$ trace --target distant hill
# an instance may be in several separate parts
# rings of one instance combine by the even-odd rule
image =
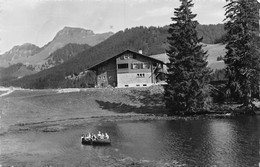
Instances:
[[[27,59],[32,56],[40,52],[42,50],[37,46],[33,44],[27,43],[20,46],[14,46],[10,51],[6,52],[2,55],[0,55],[0,67],[6,67],[10,66],[14,62],[20,59]]]
[[[213,44],[207,45],[209,44],[203,44],[203,45],[202,49],[208,53],[208,59],[207,57],[208,67],[209,67],[213,70],[220,70],[225,68],[225,65],[223,60],[218,60],[218,57],[224,57],[226,51],[225,46],[224,44]],[[166,63],[170,62],[169,61],[168,57],[165,52],[162,54],[152,55],[153,58],[160,60]]]
[[[24,77],[24,76],[33,74],[37,73],[34,70],[27,67],[21,63],[17,63],[19,64],[12,65],[6,68],[0,68],[0,82],[3,81],[11,80]]]
[[[80,44],[71,43],[67,44],[63,47],[57,50],[50,54],[50,56],[46,58],[46,62],[42,65],[41,70],[56,66],[62,64],[62,63],[67,61],[71,58],[75,56],[79,53],[84,51],[85,50],[90,49],[88,48],[92,47],[87,44]]]
[[[49,69],[44,70],[36,74],[29,76],[24,77],[20,79],[2,83],[2,84],[7,85],[19,86],[27,88],[39,88],[39,84],[41,88],[51,88],[66,87],[71,86],[65,79],[66,76],[73,74],[78,74],[83,71],[94,65],[119,53],[127,49],[133,50],[134,51],[143,50],[143,54],[148,55],[153,55],[157,54],[164,53],[168,45],[167,41],[168,31],[168,27],[167,26],[163,27],[137,27],[120,31],[101,43],[86,50],[80,53],[64,63]]]
[[[204,47],[202,48],[207,51],[208,51],[208,55],[209,55],[207,59],[208,61],[208,65],[211,69],[215,70],[219,70],[225,68],[225,64],[223,60],[217,60],[218,57],[224,57],[226,52],[225,46],[227,45],[221,44],[216,44],[214,45],[207,45]]]
[[[17,46],[11,50],[0,56],[0,62],[5,62],[5,64],[11,65],[13,64],[22,63],[28,66],[30,65],[34,67],[38,71],[42,70],[41,69],[43,64],[45,64],[47,60],[48,62],[48,57],[55,51],[70,43],[81,44],[88,44],[89,46],[93,46],[105,40],[113,34],[112,32],[105,33],[101,34],[96,34],[92,31],[79,28],[66,27],[57,33],[53,40],[41,48],[34,46],[36,45],[30,44],[30,47],[24,47],[24,45],[20,46]],[[15,56],[12,55],[15,53]],[[25,44],[26,46],[29,44]],[[22,51],[18,51],[22,49]]]
[[[198,33],[199,36],[204,38],[202,42],[206,44],[213,44],[220,43],[222,39],[226,34],[226,31],[224,29],[224,24],[220,24],[212,25],[214,24],[206,25],[201,25],[199,24],[196,29],[197,29]]]
[[[66,61],[73,57],[79,53],[85,50],[90,48],[90,46],[86,44],[68,44],[63,47],[55,51],[48,57],[46,62],[42,65],[42,69],[45,69],[61,64]],[[23,65],[22,63],[18,63],[10,66],[6,68],[1,67],[0,70],[0,81],[5,81],[23,77],[29,75],[37,73],[37,71],[35,71],[33,66],[29,65]]]

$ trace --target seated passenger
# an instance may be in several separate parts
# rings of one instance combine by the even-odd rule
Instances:
[[[93,135],[92,136],[92,140],[96,140],[97,138],[95,134]]]
[[[98,138],[101,138],[101,132],[99,131],[97,135]]]
[[[89,132],[88,135],[87,134],[86,138],[89,139],[91,138],[91,134]]]
[[[83,133],[81,136],[81,139],[85,138],[85,135]]]
[[[105,138],[108,139],[109,139],[109,136],[106,132],[105,134]]]
[[[102,133],[100,138],[103,139],[104,139],[105,136],[104,133]]]

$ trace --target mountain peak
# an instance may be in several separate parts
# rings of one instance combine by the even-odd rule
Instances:
[[[13,46],[14,47],[10,50],[18,49],[22,49],[33,48],[31,47],[35,48],[39,48],[39,47],[33,44],[29,43],[25,43],[21,45],[17,45]],[[8,51],[7,50],[7,52],[8,52]]]
[[[65,27],[57,33],[54,39],[65,37],[74,37],[79,35],[82,36],[86,36],[84,37],[95,35],[95,33],[91,30],[86,30],[82,28],[71,27],[67,27],[67,26]]]
[[[29,43],[25,43],[21,45],[20,48],[23,49],[30,49],[28,50],[41,49],[39,47],[33,44]]]
[[[24,43],[26,44],[18,45],[14,46],[12,49],[6,52],[2,55],[0,55],[1,60],[0,61],[0,66],[5,67],[9,66],[10,64],[14,64],[18,62],[14,62],[18,59],[25,59],[32,56],[40,51],[40,48],[37,46],[33,44],[29,43]],[[11,61],[15,63],[10,63]]]
[[[5,54],[10,52],[17,51],[32,50],[36,50],[41,49],[39,47],[33,44],[29,43],[25,43],[21,45],[18,45],[14,46],[11,50],[6,52]]]
[[[89,46],[93,46],[105,40],[111,36],[112,34],[110,33],[96,34],[91,30],[87,30],[82,28],[68,27],[66,26],[61,30],[57,33],[53,40],[41,48],[38,47],[33,44],[27,43],[20,46],[16,46],[12,49],[3,55],[0,55],[0,67],[3,66],[5,67],[11,65],[9,64],[22,63],[26,63],[32,65],[41,67],[44,63],[45,65],[48,60],[48,57],[55,51],[63,47],[67,44],[71,43],[76,44],[88,44]]]

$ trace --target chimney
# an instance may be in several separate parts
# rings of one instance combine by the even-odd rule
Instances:
[[[142,54],[142,50],[141,49],[137,52],[140,54]]]

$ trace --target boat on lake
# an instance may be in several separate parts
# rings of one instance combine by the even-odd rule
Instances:
[[[91,145],[92,143],[92,139],[81,138],[81,144],[86,145]]]
[[[104,135],[99,132],[97,135],[97,136],[94,134],[90,134],[90,132],[87,136],[83,135],[81,137],[81,144],[86,145],[109,145],[111,144],[111,140],[107,133],[105,134],[107,135]]]

